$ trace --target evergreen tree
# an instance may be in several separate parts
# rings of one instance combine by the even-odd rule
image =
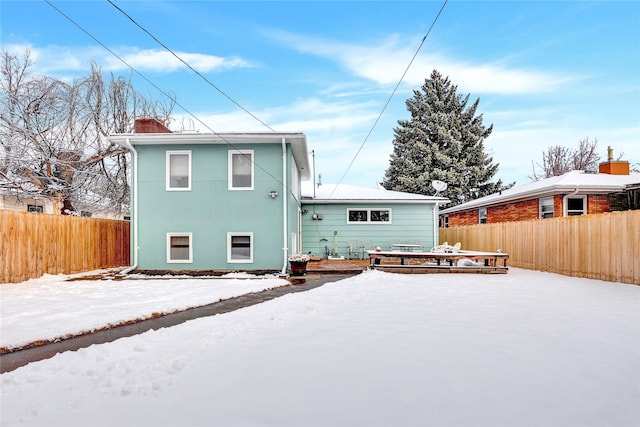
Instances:
[[[433,195],[435,191],[431,185],[432,180],[440,180],[448,183],[448,189],[439,195],[449,198],[452,206],[500,191],[514,184],[504,187],[501,180],[491,182],[492,177],[496,174],[498,166],[484,151],[483,141],[492,133],[493,125],[486,128],[482,123],[482,114],[476,116],[479,98],[473,104],[468,105],[470,95],[463,96],[457,93],[457,86],[452,85],[448,77],[444,78],[435,69],[420,90],[414,90],[414,96],[406,101],[407,108],[411,115],[411,120],[398,120],[399,126],[394,129],[393,152],[390,157],[390,165],[385,174],[383,185],[386,189],[428,195]]]

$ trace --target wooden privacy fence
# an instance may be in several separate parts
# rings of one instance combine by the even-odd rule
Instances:
[[[41,214],[15,211],[0,210],[0,283],[18,282],[48,274],[69,274],[100,269],[129,265],[129,221],[124,221]]]
[[[461,241],[463,249],[482,251],[495,251],[499,249],[509,254],[509,266],[551,272],[566,275],[627,283],[640,284],[640,210],[629,211],[518,222],[509,222],[448,228],[440,228],[439,233],[440,243],[447,241],[450,245]]]

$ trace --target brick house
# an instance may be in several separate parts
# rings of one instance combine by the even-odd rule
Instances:
[[[638,208],[637,202],[640,185],[640,173],[630,173],[629,162],[609,160],[600,164],[598,172],[575,171],[522,185],[449,208],[440,211],[440,227],[452,227],[477,224],[527,220],[600,213]]]

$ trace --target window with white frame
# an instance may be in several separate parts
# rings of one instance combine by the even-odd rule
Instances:
[[[549,197],[547,198],[541,198],[539,201],[539,207],[540,211],[539,216],[541,218],[554,218],[554,197]]]
[[[254,190],[254,150],[230,150],[228,153],[228,186],[229,190]]]
[[[232,263],[253,263],[253,233],[248,232],[244,233],[230,232],[227,235],[227,262]]]
[[[582,215],[586,214],[586,196],[567,196],[566,199],[566,216],[573,216]]]
[[[167,263],[192,263],[193,254],[192,241],[192,233],[167,233]]]
[[[42,213],[44,212],[43,207],[44,206],[38,205],[33,205],[29,204],[28,206],[27,204],[27,211],[29,212]]]
[[[479,224],[486,224],[487,222],[487,208],[479,208],[478,212]]]
[[[166,191],[191,191],[191,150],[184,150],[182,151],[166,151]]]
[[[347,209],[347,223],[391,223],[391,209]]]

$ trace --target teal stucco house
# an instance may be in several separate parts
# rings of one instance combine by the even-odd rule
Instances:
[[[108,140],[129,149],[132,157],[131,186],[131,270],[280,271],[285,274],[288,268],[288,255],[301,252],[322,257],[362,257],[365,250],[379,247],[388,251],[395,243],[416,244],[427,250],[438,243],[437,231],[438,205],[448,201],[444,198],[350,186],[313,186],[302,196],[302,181],[309,181],[311,174],[306,137],[303,133],[174,133],[154,119],[137,119],[135,133],[110,135]]]
[[[301,252],[301,204],[300,181],[309,179],[310,173],[306,135],[298,133],[173,133],[160,123],[150,119],[136,120],[136,133],[111,135],[108,140],[127,148],[132,154],[131,192],[132,205],[132,270],[265,270],[286,271],[289,253]]]

